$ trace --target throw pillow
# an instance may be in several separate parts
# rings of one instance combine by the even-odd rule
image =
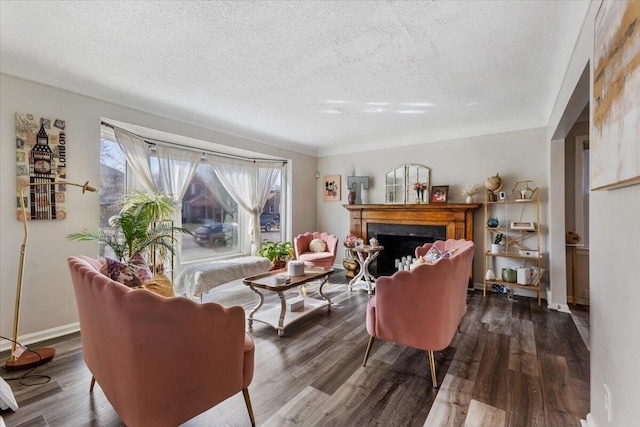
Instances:
[[[161,273],[157,273],[155,276],[143,284],[139,289],[145,289],[152,292],[165,297],[171,297],[175,296],[173,285],[168,277]]]
[[[434,264],[442,259],[450,258],[452,256],[457,252],[458,248],[452,248],[446,251],[442,252],[436,247],[432,246],[429,250],[424,256],[426,263],[430,264]]]
[[[316,253],[325,252],[327,248],[326,244],[323,240],[319,239],[314,239],[310,242],[309,247],[310,251]]]
[[[440,258],[441,252],[436,246],[431,246],[431,247],[428,251],[423,257],[426,262],[427,263],[432,264],[438,260]]]
[[[140,263],[138,258],[134,256],[132,259],[134,262],[126,264],[110,258],[105,258],[105,262],[99,271],[113,280],[130,287],[137,287],[148,281],[151,277],[151,272],[148,266],[144,262]]]

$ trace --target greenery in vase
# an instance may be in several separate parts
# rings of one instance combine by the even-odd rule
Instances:
[[[504,238],[504,234],[500,233],[499,233],[495,236],[494,243],[495,244],[503,244]]]
[[[182,232],[191,233],[186,229],[173,226],[171,220],[176,210],[174,199],[170,196],[158,193],[143,191],[135,191],[125,196],[121,212],[108,220],[112,230],[91,229],[85,228],[78,232],[68,234],[67,239],[74,241],[99,241],[111,247],[120,261],[127,260],[136,253],[147,255],[153,250],[162,257],[168,254],[174,254],[175,234]]]
[[[257,253],[260,256],[267,258],[275,264],[282,262],[286,262],[288,258],[294,257],[294,249],[292,243],[287,241],[285,242],[280,242],[264,241],[260,249]]]

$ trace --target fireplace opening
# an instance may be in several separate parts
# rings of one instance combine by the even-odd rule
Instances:
[[[367,226],[367,236],[371,238],[375,237],[384,248],[370,265],[369,271],[376,277],[392,275],[397,270],[395,266],[395,259],[400,259],[404,256],[410,255],[415,257],[415,248],[425,243],[432,243],[437,240],[446,240],[447,236],[447,227],[443,226],[404,224],[395,224],[369,223]]]

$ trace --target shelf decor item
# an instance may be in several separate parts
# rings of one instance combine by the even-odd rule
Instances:
[[[488,193],[488,201],[497,201],[497,194],[502,187],[502,180],[499,176],[499,172],[495,174],[497,175],[486,178],[484,185]]]
[[[531,200],[537,190],[537,187],[533,181],[529,180],[525,180],[523,181],[517,181],[513,189],[512,190],[512,194],[515,194],[515,201],[519,202]]]

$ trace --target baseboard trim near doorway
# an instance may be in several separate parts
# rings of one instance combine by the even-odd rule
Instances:
[[[588,413],[585,420],[580,419],[581,427],[597,427],[592,415],[590,414],[592,413]]]

